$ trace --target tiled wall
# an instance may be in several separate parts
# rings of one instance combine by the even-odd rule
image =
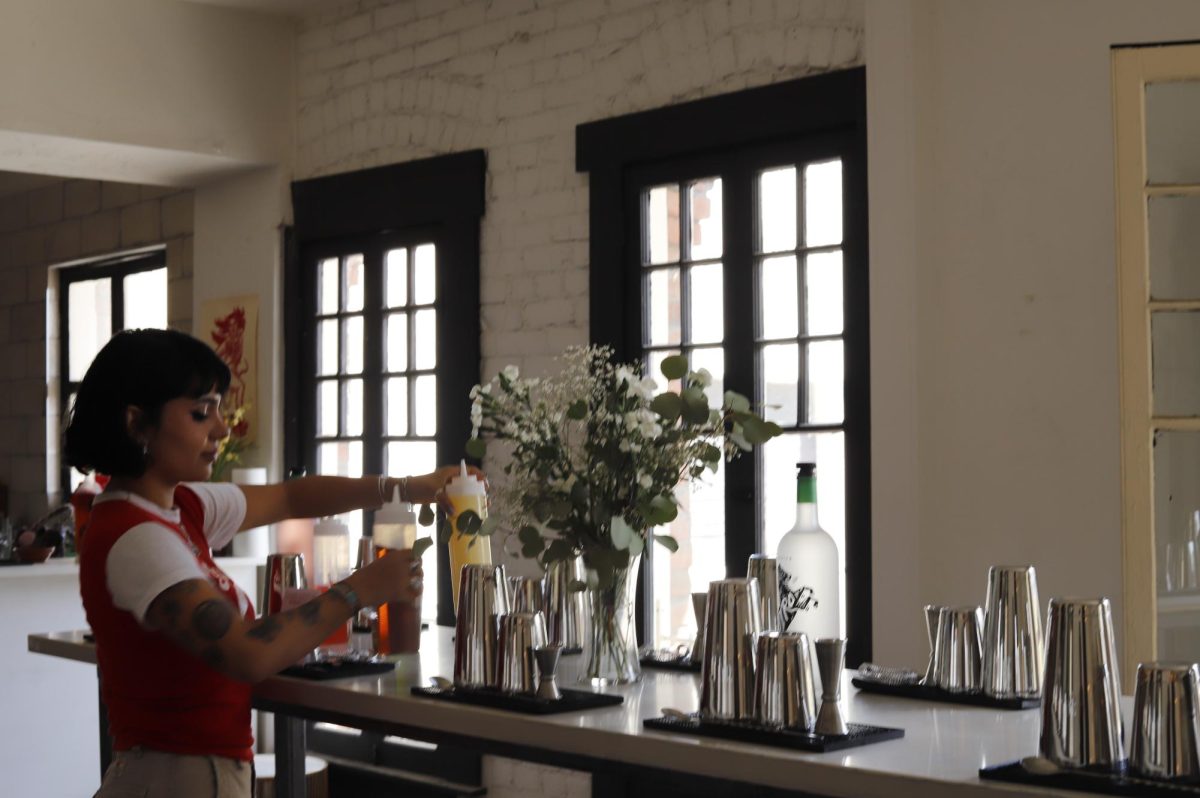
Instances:
[[[364,0],[304,21],[298,42],[297,179],[330,174],[475,148],[486,149],[488,161],[487,203],[482,236],[482,280],[484,377],[513,362],[530,372],[545,371],[565,345],[586,342],[588,321],[588,193],[586,176],[574,171],[576,124],[861,64],[864,9],[859,0]],[[483,775],[490,794],[502,798],[564,798],[591,794],[586,774],[486,757]]]
[[[33,521],[58,497],[47,494],[47,485],[58,483],[53,469],[58,453],[57,418],[57,309],[52,267],[160,244],[166,247],[168,278],[168,317],[171,327],[190,331],[192,320],[192,254],[193,200],[191,191],[83,180],[62,180],[34,190],[0,198],[0,481],[8,486],[10,515],[19,521]]]

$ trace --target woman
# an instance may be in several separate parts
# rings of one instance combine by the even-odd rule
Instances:
[[[211,550],[226,545],[237,532],[294,517],[315,517],[380,506],[398,489],[401,499],[421,503],[444,500],[442,489],[455,467],[405,479],[312,477],[264,487],[207,483],[219,443],[228,433],[219,405],[231,379],[228,368],[204,342],[168,329],[119,332],[103,347],[87,371],[73,405],[64,443],[65,461],[83,471],[97,470],[112,477],[97,499],[80,548],[81,591],[88,620],[95,636],[102,691],[116,753],[97,796],[238,796],[251,796],[253,745],[250,723],[250,686],[300,660],[363,606],[416,601],[422,592],[422,564],[407,549],[377,560],[298,608],[256,620],[251,603],[213,560]]]

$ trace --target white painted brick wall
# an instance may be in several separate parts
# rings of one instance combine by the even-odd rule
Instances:
[[[573,168],[576,124],[862,64],[863,7],[859,0],[362,0],[324,11],[302,22],[297,44],[296,178],[331,174],[468,149],[485,148],[488,158],[487,206],[482,229],[482,347],[487,377],[511,361],[529,373],[544,373],[564,346],[586,342],[588,326],[588,180]],[[572,798],[590,795],[590,780],[585,774],[485,757],[484,780],[494,798]]]
[[[191,330],[193,198],[190,191],[94,181],[70,180],[0,199],[0,481],[8,486],[10,515],[26,523],[43,514],[53,498],[47,487],[56,488],[57,437],[47,432],[57,428],[57,361],[47,361],[48,346],[57,344],[56,305],[47,305],[50,266],[104,256],[136,247],[165,242],[167,249],[169,325],[179,329]]]

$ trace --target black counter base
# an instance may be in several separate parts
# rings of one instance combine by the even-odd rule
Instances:
[[[650,718],[642,722],[649,729],[725,739],[804,751],[823,752],[840,750],[904,737],[904,729],[849,723],[850,734],[843,736],[827,735],[788,729],[776,729],[745,722],[716,722],[702,720],[696,713],[686,719],[671,717]]]

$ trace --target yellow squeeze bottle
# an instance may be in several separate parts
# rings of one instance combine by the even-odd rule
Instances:
[[[464,564],[492,564],[490,542],[486,537],[464,534],[458,530],[457,522],[459,515],[468,510],[474,511],[481,519],[487,518],[486,490],[483,481],[468,472],[464,461],[460,461],[460,473],[451,479],[445,487],[446,497],[454,509],[450,520],[452,531],[448,545],[453,605],[457,614],[461,569]]]

